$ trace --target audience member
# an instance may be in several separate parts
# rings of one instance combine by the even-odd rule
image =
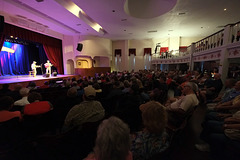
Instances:
[[[154,101],[150,101],[145,104],[141,105],[140,108],[142,112],[142,118],[144,126],[144,128],[142,131],[135,133],[132,137],[132,143],[131,152],[132,150],[134,160],[137,160],[148,159],[155,155],[164,151],[169,147],[169,141],[168,136],[165,130],[165,129],[167,122],[167,113],[164,106],[162,105],[158,102]]]
[[[19,106],[26,106],[24,105],[29,104],[28,97],[29,91],[31,91],[27,88],[22,88],[19,92],[22,97],[23,98],[19,100],[14,102],[14,105]]]
[[[94,153],[87,155],[89,156],[83,160],[132,160],[132,154],[130,150],[131,143],[130,138],[130,131],[127,125],[123,121],[116,117],[110,117],[110,118],[103,121],[100,125],[98,129],[97,134],[96,143],[94,149]]]
[[[75,105],[68,113],[66,117],[63,129],[63,131],[66,131],[73,128],[78,127],[80,130],[82,124],[88,122],[95,122],[104,118],[105,112],[105,111],[100,102],[94,100],[96,95],[96,91],[95,90],[92,86],[89,86],[84,88],[83,103],[82,101],[79,105]]]
[[[50,102],[46,101],[42,101],[41,102],[42,98],[41,94],[36,92],[33,92],[29,94],[28,99],[28,100],[30,104],[25,105],[23,113],[25,114],[23,115],[37,115],[46,113],[53,109],[52,104],[51,106]]]
[[[12,97],[8,96],[4,96],[0,98],[0,122],[4,122],[12,119],[13,118],[18,117],[21,122],[22,118],[20,111],[15,111],[13,112],[9,111],[13,105],[14,103],[14,101]]]

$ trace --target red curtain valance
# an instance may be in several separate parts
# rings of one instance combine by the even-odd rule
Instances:
[[[129,49],[129,57],[131,54],[135,54],[133,55],[136,56],[136,49]]]
[[[150,54],[151,57],[151,48],[144,48],[144,57],[146,53],[147,54]]]
[[[189,47],[186,46],[180,46],[179,48],[179,52],[187,52],[187,48]]]
[[[118,55],[122,56],[121,55],[121,49],[115,49],[115,57]]]
[[[168,47],[161,47],[160,50],[160,55],[165,52],[168,52]]]
[[[51,37],[38,33],[22,28],[6,23],[5,22],[4,27],[3,36],[9,36],[18,37],[24,40],[29,41],[35,42],[43,44],[46,54],[51,63],[57,68],[59,74],[63,74],[63,66],[62,47],[62,40]],[[2,36],[0,36],[0,42],[4,43],[2,41]]]

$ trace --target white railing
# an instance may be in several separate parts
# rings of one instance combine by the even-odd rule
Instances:
[[[238,22],[234,24],[231,24],[230,29],[230,38],[229,36],[230,43],[232,43],[239,42],[240,40],[240,22]]]
[[[224,30],[225,29],[221,30],[205,38],[200,40],[195,43],[195,51],[193,52],[199,52],[207,50],[218,47],[223,45],[223,38],[224,34]]]

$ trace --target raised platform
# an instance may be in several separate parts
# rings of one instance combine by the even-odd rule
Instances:
[[[38,75],[35,77],[29,77],[29,75],[21,75],[19,76],[0,76],[0,86],[2,86],[4,84],[8,84],[10,85],[10,89],[13,89],[13,86],[18,83],[19,83],[25,87],[27,86],[30,81],[34,81],[35,82],[37,86],[44,85],[42,84],[46,81],[48,81],[52,79],[57,79],[61,78],[62,79],[66,79],[70,78],[70,79],[74,77],[78,79],[79,77],[79,75],[57,75],[55,78],[54,76],[50,77],[43,77],[42,75]]]

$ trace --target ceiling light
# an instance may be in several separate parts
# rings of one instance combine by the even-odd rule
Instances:
[[[14,53],[16,51],[10,48],[5,47],[3,46],[1,50],[1,51],[5,51],[10,53]]]
[[[156,30],[150,30],[152,31],[148,31],[148,33],[153,33],[158,31]]]
[[[124,31],[126,31],[125,29]]]
[[[121,19],[121,21],[127,21],[127,19]]]
[[[13,36],[10,36],[10,38],[13,38]]]
[[[228,8],[224,8],[224,11],[228,10],[226,9]]]
[[[185,12],[182,12],[178,13],[179,16],[184,15],[187,13]]]
[[[103,35],[107,33],[101,26],[90,17],[77,5],[71,0],[54,0],[68,10],[70,12],[83,21],[91,27],[96,31],[101,34]]]
[[[112,12],[115,12],[115,10],[112,10]]]
[[[77,24],[75,25],[80,26],[82,24]]]

